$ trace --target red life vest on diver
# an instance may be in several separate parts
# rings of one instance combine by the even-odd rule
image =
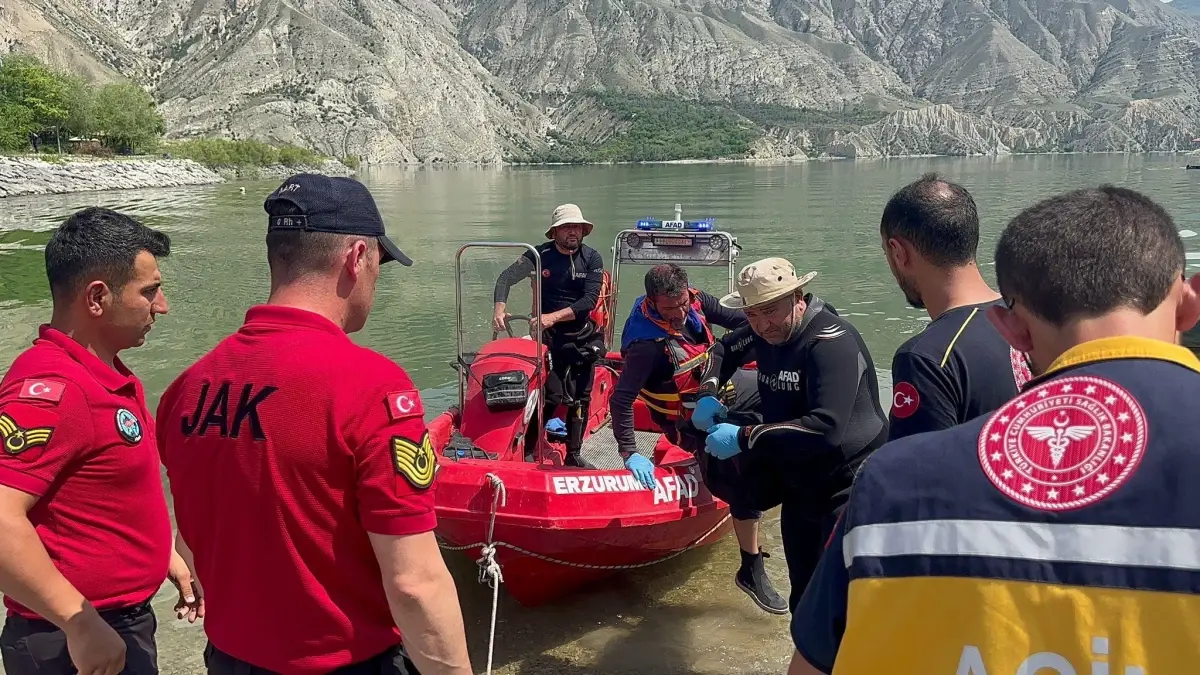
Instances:
[[[703,312],[698,296],[692,291],[691,309],[698,314],[704,331],[704,343],[695,343],[672,336],[655,340],[663,346],[673,369],[671,381],[649,382],[637,395],[650,410],[673,419],[689,419],[693,408],[683,406],[694,401],[703,381],[702,378],[709,360],[709,350],[715,339]]]

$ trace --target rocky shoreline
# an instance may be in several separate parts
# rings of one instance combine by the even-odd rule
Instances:
[[[189,159],[113,159],[109,160],[78,158],[51,161],[30,157],[0,157],[0,198],[91,191],[217,184],[228,180],[281,178],[304,170],[331,175],[352,176],[355,172],[336,160],[330,160],[317,167],[292,167],[220,168],[213,170]]]
[[[189,159],[134,159],[106,160],[75,158],[58,161],[47,161],[31,157],[0,157],[0,198],[78,192],[216,184],[228,181],[251,180],[280,180],[295,173],[310,172],[333,176],[353,176],[358,173],[337,160],[329,159],[319,166],[219,167],[211,169]],[[747,158],[697,159],[645,162],[604,162],[598,164],[686,164],[735,163],[770,164],[830,160],[882,159],[878,157],[810,156],[789,143],[786,148],[770,147],[756,148],[760,154]],[[1200,159],[1200,151],[1170,153],[1184,156],[1185,163],[1191,163],[1193,157]],[[889,158],[938,157],[955,155],[913,155],[896,155]],[[516,163],[503,163],[507,166],[557,166],[552,164]],[[1009,154],[1088,154],[1092,153],[1061,152],[1057,153],[1004,153]]]
[[[30,157],[0,157],[0,197],[65,193],[88,191],[212,184],[225,181],[220,175],[191,160],[96,160],[74,159],[59,161],[47,161]]]

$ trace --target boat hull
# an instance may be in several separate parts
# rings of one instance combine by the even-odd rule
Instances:
[[[437,533],[445,548],[479,559],[489,539],[488,532],[495,503],[495,522],[491,537],[507,591],[521,605],[536,606],[569,594],[589,584],[631,568],[656,563],[719,540],[732,526],[727,505],[705,489],[695,462],[657,468],[655,491],[639,487],[627,471],[594,471],[544,465],[464,460],[442,463],[438,473]],[[503,483],[504,501],[494,499],[499,487],[488,474]]]
[[[444,547],[479,560],[486,545],[493,544],[507,592],[520,603],[532,607],[574,592],[589,583],[633,567],[653,564],[718,540],[732,528],[727,504],[713,496],[704,485],[695,457],[665,439],[643,405],[634,404],[637,452],[653,458],[656,488],[645,489],[623,465],[608,419],[608,401],[623,363],[615,354],[595,366],[595,380],[584,432],[582,457],[595,468],[566,466],[564,443],[549,439],[535,413],[542,406],[536,393],[543,377],[544,346],[528,339],[504,338],[485,344],[469,363],[469,377],[464,378],[464,402],[433,419],[427,427],[437,460],[435,507],[438,520],[436,532]]]

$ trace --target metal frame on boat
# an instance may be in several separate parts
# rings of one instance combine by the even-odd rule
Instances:
[[[611,251],[613,258],[612,286],[613,294],[612,303],[614,310],[618,304],[620,264],[646,266],[652,266],[665,263],[674,263],[682,267],[709,267],[725,264],[728,271],[728,293],[734,292],[735,263],[741,248],[735,237],[727,232],[716,229],[714,219],[710,218],[697,221],[682,220],[682,204],[675,204],[675,219],[666,221],[649,218],[639,220],[637,228],[621,230],[614,239]],[[610,321],[605,331],[605,343],[611,345],[615,335],[616,321]]]
[[[540,302],[541,292],[542,270],[541,259],[535,247],[527,243],[519,242],[469,242],[459,247],[455,257],[456,343],[456,368],[459,374],[458,381],[458,405],[460,410],[465,406],[465,393],[471,365],[464,357],[462,302],[461,265],[462,253],[471,248],[518,248],[531,253],[534,260],[533,292],[530,315],[526,316],[510,317],[529,320],[532,335],[541,335],[542,315]],[[535,365],[534,379],[539,382],[536,401],[545,401],[544,378],[539,377],[546,364],[540,359]],[[545,422],[542,418],[541,406],[537,405],[536,413],[539,430]]]

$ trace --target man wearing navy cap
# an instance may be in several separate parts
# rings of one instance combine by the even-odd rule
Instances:
[[[301,174],[286,180],[263,204],[270,220],[266,240],[272,285],[267,303],[248,310],[244,325],[178,377],[163,394],[158,410],[159,448],[170,479],[180,535],[193,553],[195,571],[206,591],[206,663],[209,673],[368,673],[469,675],[471,671],[457,593],[433,536],[435,459],[424,421],[420,394],[403,369],[387,358],[350,340],[347,334],[360,330],[367,322],[381,265],[391,260],[412,264],[388,237],[370,192],[357,180]]]

